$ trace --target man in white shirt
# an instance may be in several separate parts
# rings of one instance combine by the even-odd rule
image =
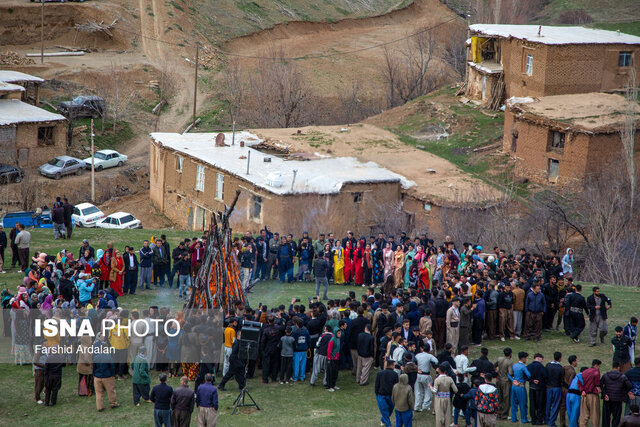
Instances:
[[[460,376],[464,377],[464,382],[469,384],[469,380],[467,376],[467,373],[475,372],[477,368],[475,367],[469,367],[469,361],[468,356],[469,350],[468,346],[464,345],[461,348],[461,352],[454,359],[455,365],[456,363],[456,368],[455,372]]]
[[[432,405],[432,392],[430,387],[433,381],[430,372],[432,363],[434,367],[438,365],[438,361],[436,357],[425,351],[415,355],[416,362],[418,367],[418,374],[415,386],[415,398],[414,411],[418,412],[425,411],[430,412]]]

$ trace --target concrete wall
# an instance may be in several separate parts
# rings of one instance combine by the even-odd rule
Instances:
[[[507,97],[516,96],[543,96],[564,94],[593,92],[621,88],[627,81],[629,68],[618,68],[618,54],[622,51],[632,51],[636,72],[640,74],[640,47],[625,45],[546,45],[514,39],[509,40],[503,39],[501,44]],[[525,59],[527,54],[533,55],[533,72],[531,76],[526,74]]]
[[[515,173],[520,176],[528,178],[535,182],[548,182],[547,174],[549,159],[559,160],[558,183],[564,183],[574,180],[582,180],[588,175],[606,168],[609,164],[621,155],[622,144],[618,133],[588,135],[583,133],[567,132],[565,138],[564,150],[548,149],[549,135],[549,128],[521,120],[511,111],[506,111],[505,116],[503,143],[503,150],[511,155],[516,161]],[[518,134],[516,152],[512,152],[512,135],[515,130]],[[640,150],[640,135],[636,134],[636,151]]]
[[[7,163],[16,164],[22,168],[34,170],[43,164],[55,157],[66,153],[66,144],[67,132],[66,121],[56,121],[52,122],[30,123],[21,123],[16,125],[15,143],[13,146],[5,145],[7,152],[7,158],[4,159]],[[50,145],[41,145],[38,141],[38,127],[53,127],[53,143]]]
[[[282,233],[291,233],[298,236],[305,230],[316,236],[320,232],[332,232],[343,236],[349,230],[367,235],[388,218],[388,212],[401,203],[401,187],[399,183],[357,184],[346,184],[340,193],[329,195],[308,194],[294,195],[277,195],[256,186],[245,180],[206,165],[204,191],[196,191],[197,161],[184,156],[182,172],[178,172],[176,167],[179,154],[150,143],[150,198],[155,205],[181,228],[190,229],[194,228],[194,219],[203,212],[205,219],[197,222],[196,229],[208,226],[211,212],[224,211],[224,204],[231,204],[237,189],[241,190],[240,197],[230,221],[235,232],[251,231],[255,233],[267,223],[273,230]],[[217,172],[224,175],[223,200],[216,199]],[[253,211],[254,195],[262,199],[261,214],[256,218]],[[354,198],[356,193],[361,193],[361,200],[356,202]]]

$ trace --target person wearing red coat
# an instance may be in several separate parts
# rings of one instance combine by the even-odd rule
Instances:
[[[117,296],[122,296],[123,292],[122,288],[124,279],[124,261],[119,251],[116,250],[114,255],[111,260],[110,281],[110,285],[113,290],[119,295]]]
[[[363,260],[364,256],[363,241],[361,240],[357,242],[357,246],[354,252],[353,258],[354,274],[354,281],[356,285],[364,285],[364,277]]]
[[[107,242],[107,249],[104,253],[102,257],[98,260],[98,264],[100,268],[101,272],[100,277],[100,289],[104,289],[108,287],[111,270],[111,261],[113,254],[113,246],[112,242]]]
[[[345,285],[350,284],[353,279],[353,255],[354,249],[352,246],[351,241],[347,240],[346,242],[346,246],[343,251],[344,259],[344,275]]]

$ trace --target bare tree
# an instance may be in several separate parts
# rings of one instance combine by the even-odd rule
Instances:
[[[464,77],[466,64],[466,41],[467,35],[465,29],[458,29],[453,32],[452,36],[448,41],[443,50],[443,59],[455,72],[459,78]]]
[[[24,176],[19,184],[20,198],[21,208],[26,211],[30,211],[34,209],[39,198],[39,187],[37,174],[28,168],[25,168],[25,172]]]
[[[430,92],[435,89],[442,75],[442,70],[433,64],[436,51],[436,43],[430,32],[426,30],[417,31],[414,36],[408,38],[404,44],[394,50],[385,47],[384,52],[385,65],[382,70],[383,78],[387,87],[387,99],[390,107],[401,105],[415,98]]]
[[[238,59],[234,57],[227,65],[223,71],[222,79],[223,87],[223,94],[227,102],[230,118],[232,123],[238,121],[239,116],[246,94],[246,84],[244,75]]]
[[[623,155],[627,171],[629,182],[629,210],[633,214],[636,186],[636,175],[634,153],[635,155],[635,149],[636,129],[638,117],[637,109],[638,107],[638,89],[636,85],[636,73],[632,67],[625,91],[625,112],[622,127],[620,131],[620,135],[623,147]]]
[[[310,88],[297,66],[287,60],[284,49],[275,49],[273,54],[269,55],[272,59],[262,60],[259,65],[259,71],[251,81],[253,95],[253,112],[256,116],[254,121],[259,125],[269,127],[288,127],[297,126],[305,121],[305,116],[310,113],[312,98]]]

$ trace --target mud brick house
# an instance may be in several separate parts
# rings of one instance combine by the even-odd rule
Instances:
[[[231,134],[223,134],[224,138],[213,133],[176,134],[172,133],[152,133],[150,147],[150,198],[157,208],[180,226],[192,230],[201,230],[209,226],[211,213],[223,210],[226,204],[231,204],[237,189],[242,191],[231,221],[234,231],[251,230],[255,232],[266,224],[282,233],[293,233],[298,235],[305,229],[314,235],[331,230],[338,235],[344,234],[348,229],[369,230],[385,217],[385,207],[401,204],[402,189],[415,185],[402,176],[380,167],[373,162],[363,163],[351,157],[317,159],[308,161],[290,160],[252,148],[262,141],[252,133],[236,133],[234,141]]]
[[[467,42],[467,97],[488,105],[494,97],[502,98],[531,96],[536,97],[555,95],[607,91],[614,91],[624,86],[632,68],[640,75],[640,37],[617,32],[577,27],[563,27],[528,25],[502,25],[476,24],[469,27],[470,38]]]
[[[17,71],[7,70],[0,70],[0,82],[14,86],[20,86],[23,90],[20,91],[21,96],[18,98],[25,102],[38,106],[39,104],[39,87],[45,80],[41,78]],[[0,86],[0,99],[3,98],[2,88]]]
[[[22,86],[14,84],[2,82],[0,80],[0,99],[15,99],[20,100],[22,97],[24,91],[25,93],[25,88]]]
[[[14,164],[24,168],[35,169],[55,156],[65,154],[66,150],[66,140],[67,123],[64,116],[52,113],[35,106],[28,104],[17,99],[0,99],[0,152],[2,156],[0,162]]]
[[[530,97],[510,98],[506,103],[503,145],[504,152],[509,153],[516,161],[516,173],[537,182],[567,183],[573,180],[582,180],[589,174],[600,170],[615,161],[621,161],[623,147],[619,133],[625,116],[626,99],[620,95],[600,93],[548,96],[535,99]],[[640,153],[640,132],[636,132],[635,152]],[[636,113],[640,114],[640,106],[635,105]],[[640,120],[636,120],[637,128],[640,128]]]

